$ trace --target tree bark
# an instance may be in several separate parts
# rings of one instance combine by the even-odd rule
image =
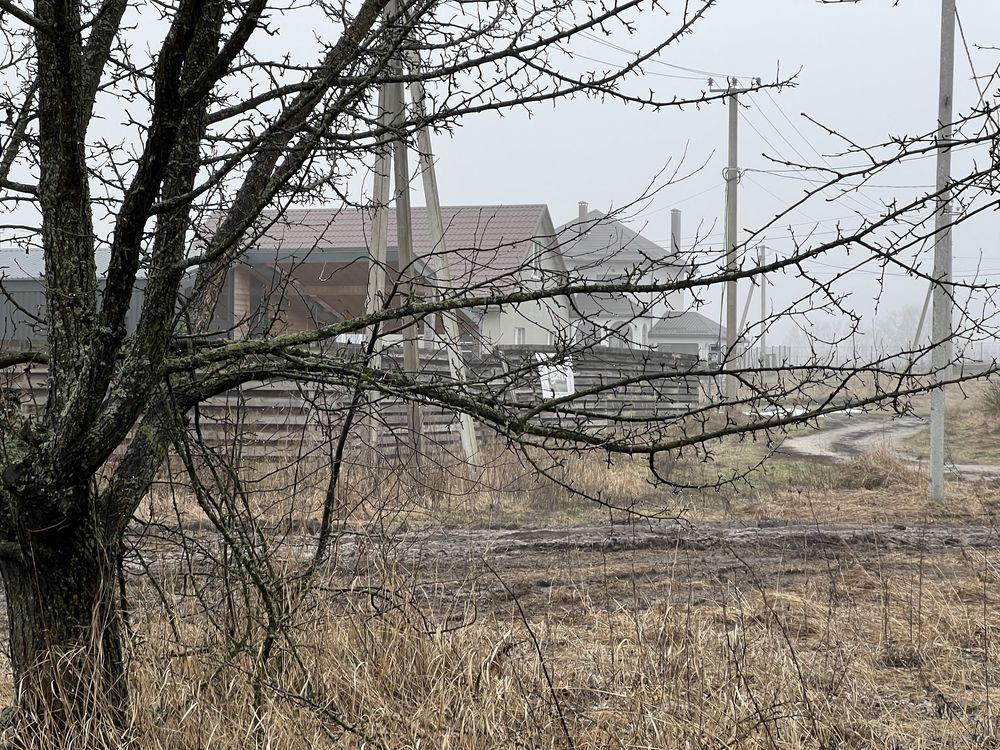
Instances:
[[[123,609],[119,584],[122,537],[117,531],[114,538],[106,539],[101,524],[92,513],[89,518],[22,536],[20,559],[5,559],[0,564],[10,626],[10,657],[19,706],[29,720],[43,717],[48,729],[67,728],[82,718],[105,720],[120,726],[128,705],[127,675],[123,651]]]

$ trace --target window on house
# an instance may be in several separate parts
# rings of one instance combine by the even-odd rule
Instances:
[[[525,341],[525,327],[516,327],[514,330],[514,345],[524,345]]]

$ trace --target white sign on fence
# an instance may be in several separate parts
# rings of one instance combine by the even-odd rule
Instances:
[[[572,360],[568,358],[558,363],[551,362],[553,356],[538,352],[535,357],[539,362],[538,368],[541,384],[542,397],[546,399],[557,398],[572,395],[575,391],[575,379],[572,367]]]

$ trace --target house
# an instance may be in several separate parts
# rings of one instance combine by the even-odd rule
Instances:
[[[668,352],[695,354],[706,360],[715,345],[725,341],[725,334],[719,325],[694,310],[688,310],[683,289],[664,293],[645,292],[575,295],[574,313],[582,334],[612,347],[650,348]],[[577,282],[593,281],[614,283],[659,284],[669,283],[687,271],[687,266],[677,248],[668,250],[646,238],[613,216],[589,208],[581,201],[577,218],[556,228],[560,251],[571,278]]]
[[[726,329],[704,315],[693,310],[669,311],[649,330],[648,345],[658,351],[697,355],[701,360],[716,361],[720,353],[726,346]]]
[[[387,209],[386,304],[401,304],[404,285],[412,283],[415,296],[496,296],[583,281],[666,283],[685,269],[676,252],[670,253],[613,217],[581,204],[577,219],[556,229],[545,204],[444,206],[445,249],[433,246],[425,207],[412,209],[413,264],[408,268],[400,268],[394,208]],[[291,209],[269,216],[247,237],[244,252],[227,275],[213,322],[214,332],[235,338],[307,329],[364,314],[369,282],[373,211],[352,207]],[[726,337],[717,324],[686,306],[684,292],[559,295],[517,303],[482,305],[457,311],[461,337],[477,346],[545,346],[576,339],[612,347],[650,349],[709,357],[711,349]],[[0,251],[0,275],[8,298],[0,301],[0,338],[6,348],[33,347],[44,341],[44,267],[41,251]],[[418,323],[419,336],[430,345],[444,330],[439,316],[429,316]],[[131,330],[136,325],[146,277],[140,270],[128,323]],[[99,276],[107,267],[109,252],[97,252]],[[396,335],[391,327],[381,332],[390,343]],[[343,337],[348,342],[361,340],[363,331]]]
[[[368,290],[373,211],[350,207],[293,209],[263,217],[262,225],[247,236],[244,252],[227,274],[211,327],[214,332],[235,338],[300,330],[363,314]],[[566,270],[555,244],[555,231],[546,205],[495,205],[443,207],[446,253],[432,244],[425,207],[412,209],[412,230],[415,259],[411,268],[399,268],[395,208],[387,209],[386,304],[402,304],[401,283],[412,282],[417,296],[426,298],[435,294],[489,297],[565,283]],[[570,304],[564,296],[512,304],[479,306],[457,312],[462,336],[480,345],[546,345],[569,326]],[[0,302],[0,336],[8,348],[32,347],[45,340],[44,259],[40,250],[0,252],[0,277],[9,296]],[[146,279],[139,273],[129,323],[131,330],[136,325]],[[430,339],[443,330],[442,322],[433,316],[421,322],[421,336]],[[109,252],[97,251],[99,274],[108,266]],[[382,332],[391,341],[392,329]]]
[[[373,239],[373,211],[345,208],[288,209],[250,237],[248,249],[232,275],[231,320],[237,332],[297,330],[324,316],[354,317],[363,314],[368,287],[370,247]],[[401,303],[400,288],[403,282],[413,283],[417,296],[491,296],[562,283],[567,273],[555,242],[555,233],[547,207],[543,205],[443,206],[446,253],[432,244],[425,207],[411,209],[414,261],[411,268],[400,268],[395,208],[387,209],[386,293],[390,304]],[[485,345],[526,345],[551,343],[556,332],[567,329],[570,317],[569,299],[558,297],[515,304],[484,306],[460,311],[461,332]],[[441,326],[433,318],[424,322],[420,335],[430,339]]]
[[[47,337],[46,308],[44,273],[44,255],[40,249],[2,249],[0,253],[0,283],[3,292],[0,301],[0,349],[15,350],[38,349],[45,344]],[[127,330],[134,331],[138,323],[146,282],[146,272],[140,268],[134,287],[130,306],[126,319]],[[110,261],[110,250],[98,250],[95,254],[99,293]]]

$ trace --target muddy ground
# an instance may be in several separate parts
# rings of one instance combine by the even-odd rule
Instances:
[[[338,539],[326,572],[326,587],[339,594],[385,597],[385,607],[402,596],[419,605],[431,620],[448,627],[484,613],[512,613],[515,600],[528,616],[569,612],[582,601],[612,610],[644,610],[655,606],[696,605],[719,596],[723,589],[804,590],[821,581],[828,589],[848,591],[845,575],[879,580],[904,578],[949,581],[968,575],[969,554],[988,557],[1000,552],[1000,528],[989,522],[901,523],[863,523],[687,522],[663,521],[559,526],[522,526],[515,528],[475,528],[439,525],[389,534],[347,532]],[[169,543],[150,550],[147,538],[143,561],[148,570],[177,569],[178,548]],[[314,550],[315,536],[300,528],[284,543],[281,554],[304,560]],[[196,544],[194,569],[201,567],[213,556],[212,546],[204,536]],[[141,577],[142,569],[130,558],[130,570]]]
[[[386,582],[385,569],[405,570],[410,592],[449,623],[469,616],[467,609],[508,611],[514,597],[529,616],[573,607],[581,598],[611,609],[645,609],[655,606],[697,604],[718,595],[724,587],[798,590],[825,578],[835,589],[846,572],[877,578],[924,576],[928,580],[951,580],[965,574],[962,556],[974,551],[988,555],[1000,550],[1000,529],[990,524],[803,524],[747,526],[741,523],[666,523],[623,526],[595,525],[548,528],[490,529],[440,528],[387,539],[342,540],[330,573],[342,586],[366,588],[369,584]]]
[[[621,513],[604,522],[557,524],[544,520],[494,524],[405,523],[387,530],[369,525],[344,529],[337,539],[327,571],[332,588],[350,588],[403,573],[422,595],[448,605],[475,598],[478,606],[507,602],[516,594],[530,610],[552,607],[551,591],[567,585],[580,591],[612,591],[645,587],[653,591],[674,590],[673,596],[689,596],[692,585],[709,590],[723,581],[741,580],[792,587],[844,565],[885,575],[895,567],[908,573],[927,562],[927,575],[951,576],[951,558],[966,551],[1000,551],[1000,527],[994,524],[993,513],[966,513],[964,508],[947,508],[936,522],[933,510],[915,524],[912,513],[894,524],[891,495],[875,492],[868,495],[873,511],[869,516],[855,507],[842,522],[790,520],[811,517],[804,509],[793,509],[783,517],[765,518],[736,509],[726,522],[699,519],[697,512],[684,520],[622,520]],[[824,419],[820,429],[786,438],[776,457],[803,459],[834,466],[881,445],[901,450],[904,441],[925,424],[921,417],[891,417],[881,414],[843,414]],[[204,525],[179,533],[175,530],[146,531],[139,545],[143,550],[142,565],[132,556],[126,561],[130,570],[140,576],[145,568],[168,570],[179,562],[179,537],[189,536],[188,550],[203,561],[221,553],[215,531]],[[266,534],[274,539],[283,537],[276,555],[303,563],[316,548],[315,524],[293,524],[283,532]],[[1000,496],[1000,488],[985,479],[1000,474],[1000,466],[961,467],[960,473],[976,479],[977,493]]]

